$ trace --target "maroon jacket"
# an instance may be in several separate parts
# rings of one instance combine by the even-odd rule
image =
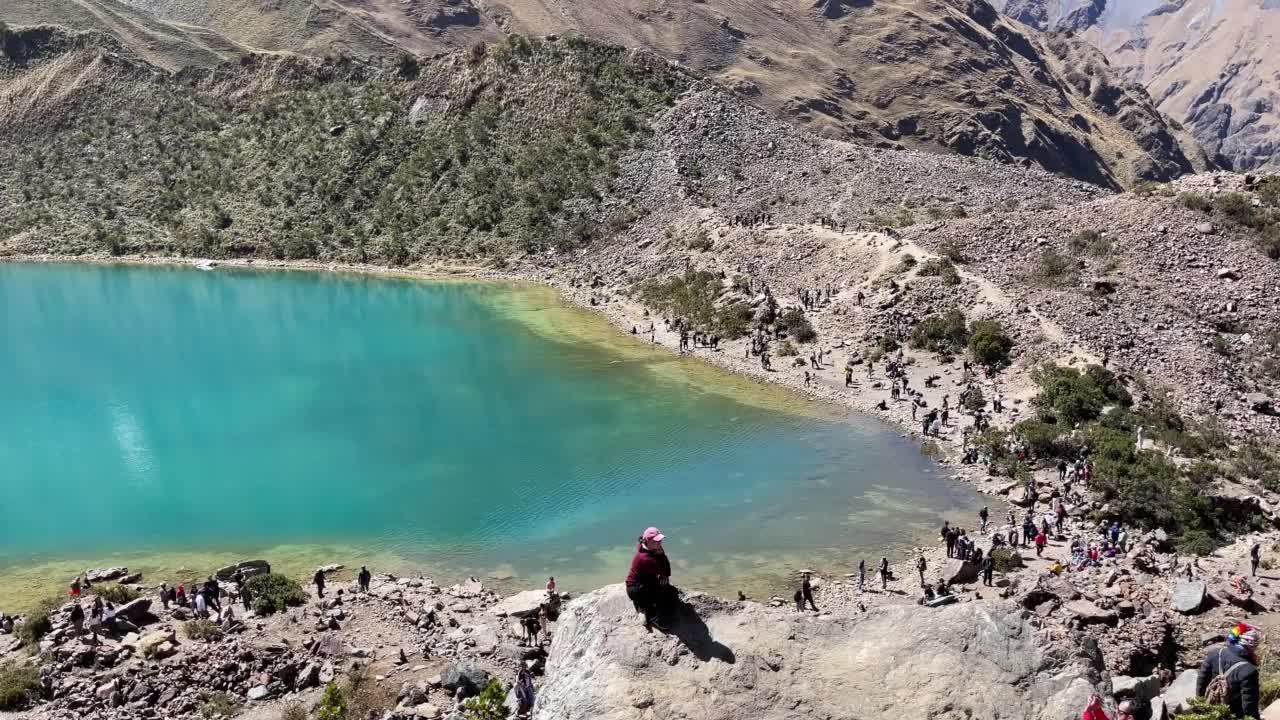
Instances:
[[[627,586],[640,585],[667,584],[671,573],[670,559],[664,554],[652,553],[639,543],[625,582]]]

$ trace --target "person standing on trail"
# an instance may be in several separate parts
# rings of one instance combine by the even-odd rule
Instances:
[[[865,565],[865,559],[860,559],[858,566],[859,581],[858,588],[860,593],[864,592],[865,582],[865,576],[866,572]]]
[[[318,598],[324,598],[324,591],[326,580],[323,571],[318,568],[313,577],[313,582],[317,589]]]
[[[852,379],[853,375],[853,369],[851,365],[847,365],[845,369],[845,388],[851,387],[853,383]]]
[[[802,583],[800,591],[801,595],[801,601],[797,609],[803,611],[805,603],[815,612],[820,612],[814,603],[813,592],[811,584],[811,574],[807,571],[802,574]]]
[[[927,567],[927,563],[923,553],[919,558],[916,565],[919,575],[921,586],[926,586],[925,575]]]
[[[979,512],[978,514],[980,521],[980,525],[981,531],[985,533],[987,529],[989,516],[989,511],[988,506],[984,506]]]
[[[1233,718],[1261,719],[1260,706],[1261,699],[1257,653],[1263,638],[1259,630],[1241,622],[1229,631],[1227,644],[1209,652],[1202,663],[1197,678],[1196,695],[1216,704],[1229,705]]]
[[[879,572],[882,583],[882,590],[887,590],[887,584],[890,572],[887,557],[882,557],[879,567]]]
[[[364,565],[362,566],[357,578],[359,590],[364,593],[368,593],[371,579],[371,574]]]
[[[1255,543],[1250,550],[1251,575],[1255,577],[1261,560],[1260,556],[1261,548],[1260,543]]]
[[[1044,549],[1047,543],[1047,537],[1045,532],[1041,530],[1035,537],[1034,541],[1036,554],[1037,558],[1041,557]]]
[[[983,584],[989,587],[993,585],[994,560],[991,553],[989,553],[982,559]]]

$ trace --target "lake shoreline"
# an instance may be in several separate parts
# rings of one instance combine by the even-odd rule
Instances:
[[[678,335],[658,325],[653,344],[629,334],[644,318],[644,309],[617,296],[604,303],[591,301],[602,292],[617,293],[619,288],[583,288],[571,270],[551,272],[538,268],[500,271],[472,266],[442,265],[429,268],[405,269],[305,261],[220,260],[215,262],[218,267],[242,270],[272,270],[323,271],[359,274],[388,279],[399,278],[433,281],[476,281],[525,284],[550,288],[566,304],[607,320],[622,336],[610,339],[612,345],[662,346],[654,350],[677,356]],[[758,362],[741,360],[742,341],[722,344],[722,352],[713,353],[704,349],[692,354],[699,360],[764,387],[790,390],[796,398],[840,407],[876,421],[887,422],[902,437],[918,443],[917,433],[913,433],[901,408],[895,413],[876,413],[867,394],[847,392],[837,386],[836,377],[827,377],[814,388],[804,388],[799,372],[789,368],[768,374],[758,368]],[[41,256],[0,258],[0,262],[17,262],[145,266],[194,267],[196,260],[167,257]],[[959,452],[957,443],[935,443],[936,452],[928,455],[943,468],[951,468]],[[788,573],[781,568],[775,568],[773,587],[782,586]],[[814,559],[829,554],[830,548],[813,547]],[[346,559],[318,552],[312,554],[330,562]],[[829,376],[838,372],[832,363],[825,370]],[[956,482],[963,478],[952,474],[943,481]],[[894,546],[895,554],[906,548]],[[811,565],[798,560],[801,566]]]

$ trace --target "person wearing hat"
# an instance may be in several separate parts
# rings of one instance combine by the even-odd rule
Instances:
[[[644,614],[646,628],[655,627],[661,631],[667,631],[666,618],[675,598],[675,590],[670,584],[671,566],[662,544],[665,537],[656,527],[648,527],[640,537],[625,583],[627,593],[637,611]]]
[[[1197,696],[1205,697],[1211,683],[1220,676],[1225,676],[1227,688],[1225,702],[1231,708],[1232,716],[1257,719],[1261,718],[1260,705],[1260,684],[1258,668],[1257,651],[1262,641],[1262,634],[1255,628],[1244,623],[1239,623],[1229,631],[1227,644],[1208,653],[1199,670],[1197,681]]]

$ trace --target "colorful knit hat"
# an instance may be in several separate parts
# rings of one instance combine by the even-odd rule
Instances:
[[[1254,649],[1259,645],[1262,639],[1262,635],[1258,630],[1247,624],[1243,623],[1239,623],[1230,630],[1228,634],[1228,639],[1230,643],[1237,644],[1247,649]]]

